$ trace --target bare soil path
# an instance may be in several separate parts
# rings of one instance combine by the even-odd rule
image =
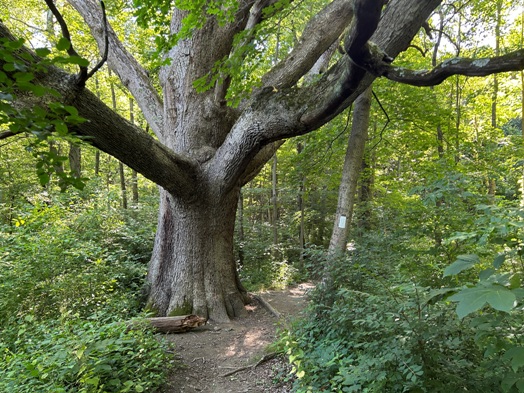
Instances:
[[[174,343],[177,357],[182,365],[173,372],[166,393],[279,393],[289,392],[291,383],[288,379],[289,367],[283,359],[277,357],[237,372],[240,368],[254,365],[266,355],[268,345],[275,341],[277,328],[288,321],[299,315],[306,305],[306,292],[314,286],[312,284],[305,283],[280,291],[269,291],[257,293],[282,315],[279,320],[258,302],[246,306],[249,316],[226,324],[209,323],[188,333],[168,335],[168,339]],[[237,370],[230,376],[225,375]]]

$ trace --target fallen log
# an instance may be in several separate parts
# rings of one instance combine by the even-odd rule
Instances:
[[[183,333],[203,325],[206,323],[206,319],[196,315],[182,315],[184,316],[162,317],[158,317],[142,319],[128,322],[128,330],[137,329],[145,324],[152,326],[156,332],[165,333]]]

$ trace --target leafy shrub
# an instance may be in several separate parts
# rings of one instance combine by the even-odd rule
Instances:
[[[22,393],[45,392],[56,393],[60,392],[83,393],[108,392],[150,392],[165,383],[166,371],[169,360],[164,343],[158,340],[147,330],[127,330],[125,323],[105,323],[98,321],[96,316],[88,320],[65,314],[59,321],[50,320],[39,322],[28,314],[23,320],[10,328],[16,332],[16,340],[12,342],[0,341],[0,358],[3,365],[0,369],[0,391]]]
[[[58,205],[47,207],[36,207],[20,215],[17,219],[17,226],[9,231],[0,232],[0,266],[3,273],[0,277],[0,326],[14,318],[19,318],[28,313],[34,314],[38,319],[55,318],[66,311],[73,311],[82,316],[88,316],[102,309],[114,311],[115,318],[119,316],[131,317],[139,311],[139,296],[146,272],[146,267],[124,252],[118,244],[108,245],[101,244],[96,238],[103,236],[99,234],[93,239],[83,239],[70,229],[74,226],[75,214]]]
[[[504,366],[500,364],[490,364],[490,369],[486,368],[487,362],[475,341],[475,331],[468,321],[460,321],[449,304],[436,301],[442,298],[442,293],[412,284],[396,285],[392,283],[394,277],[385,275],[389,269],[369,261],[368,266],[360,265],[341,256],[332,257],[324,254],[324,264],[329,264],[333,280],[326,285],[320,285],[312,295],[311,306],[308,315],[283,336],[284,345],[297,377],[295,388],[297,392],[400,392],[487,391],[497,391]]]
[[[477,391],[493,391],[494,380],[486,376],[479,367],[482,357],[474,343],[472,330],[454,319],[450,307],[424,304],[422,297],[428,293],[416,287],[394,288],[394,295],[377,295],[351,290],[343,289],[337,292],[337,301],[328,309],[316,304],[306,323],[302,321],[287,338],[287,352],[297,374],[296,391],[301,392],[339,391],[344,392],[429,392],[466,390]]]
[[[459,255],[457,259],[444,270],[444,276],[451,276],[454,282],[458,284],[449,300],[457,302],[456,311],[458,316],[467,320],[476,333],[474,340],[484,353],[485,361],[490,363],[490,369],[496,366],[504,369],[500,387],[505,392],[515,391],[524,392],[524,345],[522,339],[524,335],[522,314],[524,295],[522,286],[524,238],[522,234],[524,211],[520,208],[514,208],[479,205],[476,209],[481,212],[472,231],[457,233],[447,241],[452,242],[460,241],[475,246],[477,254]]]
[[[132,231],[141,215],[147,216],[150,212],[147,208],[134,211],[135,221],[126,218],[122,212],[112,208],[101,208],[101,198],[93,198],[91,202],[82,199],[78,193],[49,197],[45,204],[33,198],[32,203],[17,211],[12,222],[0,227],[0,336],[0,392],[86,392],[152,392],[165,382],[169,362],[164,345],[148,330],[127,331],[124,321],[139,314],[141,307],[141,294],[146,272],[146,252],[135,256],[127,248],[135,252],[143,251],[152,237],[154,222],[133,235]],[[83,192],[91,191],[89,186]]]

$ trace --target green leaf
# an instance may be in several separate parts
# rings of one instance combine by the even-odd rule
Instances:
[[[42,186],[44,186],[49,183],[50,179],[50,178],[49,174],[45,173],[39,173],[38,175],[39,181]]]
[[[479,274],[479,279],[482,281],[486,280],[492,276],[495,272],[495,270],[491,268],[490,268],[482,270]]]
[[[89,66],[89,62],[87,59],[77,56],[70,56],[68,59],[70,64],[76,64],[80,66],[86,67]]]
[[[56,48],[61,51],[69,49],[71,45],[69,41],[65,37],[61,37],[57,44],[56,43]]]
[[[520,274],[515,274],[510,278],[509,283],[510,281],[510,289],[515,289],[520,288],[521,284],[521,279]]]
[[[7,63],[3,65],[3,69],[8,72],[11,72],[16,70],[16,68],[14,64],[12,63]]]
[[[32,85],[29,90],[37,97],[41,97],[45,95],[47,91],[47,90],[45,87],[37,85]]]
[[[505,260],[505,254],[499,254],[493,261],[493,266],[495,269],[499,269],[501,267]]]
[[[67,135],[68,132],[68,128],[66,124],[62,122],[56,122],[55,126],[55,130],[59,135],[63,136]]]
[[[70,114],[76,116],[78,116],[78,110],[73,106],[64,106],[64,109]]]
[[[444,271],[444,277],[450,276],[452,275],[456,275],[465,270],[470,268],[479,262],[479,257],[474,254],[466,254],[462,255],[459,255],[454,263],[447,267]]]
[[[89,378],[86,380],[86,384],[95,386],[96,388],[98,385],[100,380],[99,377],[91,377],[93,378]]]
[[[458,302],[456,311],[459,317],[462,318],[478,310],[488,303],[493,308],[500,311],[508,312],[512,310],[516,304],[516,297],[514,293],[508,289],[497,284],[487,286],[483,285],[470,288],[465,288],[458,293],[450,297],[449,300]]]
[[[37,48],[35,51],[37,55],[41,57],[45,57],[49,55],[52,52],[47,48]]]
[[[14,74],[14,77],[18,83],[21,82],[29,82],[34,79],[34,74],[29,72],[26,73],[22,72],[18,72]]]
[[[512,291],[515,295],[518,301],[522,301],[520,300],[524,299],[524,288],[514,288],[516,289],[512,289]]]
[[[510,360],[513,371],[517,373],[518,369],[524,366],[524,347],[514,347],[506,351],[503,357],[504,359],[509,360]]]

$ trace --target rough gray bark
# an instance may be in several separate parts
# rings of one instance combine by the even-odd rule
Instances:
[[[352,126],[345,157],[338,197],[337,208],[334,225],[329,247],[329,253],[341,253],[345,252],[349,236],[349,232],[352,219],[356,195],[358,180],[360,176],[366,141],[368,136],[368,132],[371,104],[372,91],[370,86],[365,92],[361,94],[354,104]]]
[[[375,31],[367,16],[356,9],[353,26],[365,26],[347,31],[372,37],[378,48],[377,64],[360,61],[359,56],[344,56],[317,80],[302,86],[299,81],[349,26],[354,12],[352,0],[333,0],[311,20],[290,54],[263,77],[261,86],[234,109],[224,105],[225,84],[205,93],[197,93],[192,86],[193,80],[207,74],[216,62],[232,54],[234,34],[255,26],[267,15],[260,11],[272,0],[240,0],[234,22],[220,26],[212,16],[191,38],[180,41],[167,55],[173,61],[160,69],[159,78],[162,94],[158,94],[147,73],[118,39],[113,30],[109,29],[109,65],[134,97],[158,140],[115,113],[86,89],[79,89],[75,77],[54,68],[37,78],[38,82],[61,92],[67,104],[73,104],[87,121],[74,130],[80,135],[89,136],[93,144],[159,185],[161,198],[158,227],[148,278],[151,289],[148,305],[160,315],[191,314],[222,320],[245,313],[243,303],[247,297],[238,280],[233,255],[234,222],[240,187],[252,178],[265,162],[270,159],[283,139],[311,132],[341,113],[380,75],[403,82],[422,85],[436,83],[455,73],[467,75],[483,75],[506,70],[524,69],[524,52],[519,52],[491,61],[460,60],[447,62],[432,72],[411,72],[394,67],[382,61],[384,52],[393,58],[408,47],[412,39],[441,0],[391,0]],[[67,0],[83,17],[100,46],[103,47],[103,30],[101,13],[96,0]],[[45,105],[46,101],[19,94],[18,106]],[[360,43],[345,36],[347,53],[361,53]],[[171,23],[172,33],[179,29],[184,13],[175,9]],[[0,24],[0,37],[10,37],[4,25]],[[368,0],[369,3],[382,4],[382,0]]]
[[[69,152],[68,157],[70,169],[72,173],[73,173],[75,177],[80,177],[81,175],[81,167],[82,169],[81,160],[81,150],[80,146],[70,143],[69,146]]]

